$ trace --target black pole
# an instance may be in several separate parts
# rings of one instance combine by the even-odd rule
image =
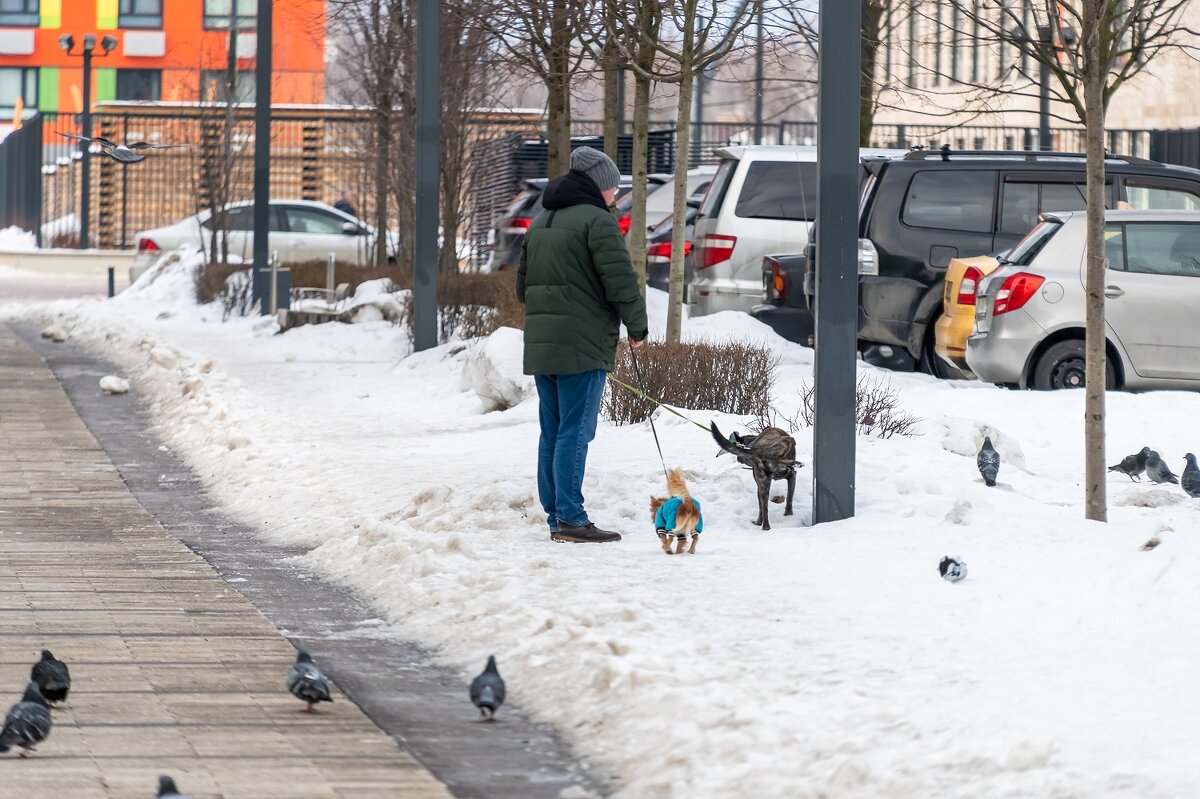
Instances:
[[[694,103],[695,107],[695,120],[693,128],[689,166],[699,166],[703,135],[704,115],[704,100],[707,81],[706,75],[707,69],[702,71],[696,76]]]
[[[127,236],[128,230],[128,169],[121,169],[122,181],[122,191],[121,232],[120,246],[123,248],[128,246]],[[129,142],[129,115],[125,114],[123,118],[123,123],[122,142]]]
[[[270,199],[270,138],[271,116],[272,36],[272,0],[257,0],[255,120],[255,138],[253,191],[254,195],[253,216],[254,237],[253,252],[253,297],[259,304],[261,314],[270,313],[271,300],[268,296],[270,269],[269,259]],[[227,97],[227,102],[236,102],[236,96]],[[230,48],[237,44],[231,38]],[[236,88],[236,73],[233,82]]]
[[[815,417],[813,447],[813,524],[834,521],[854,516],[855,452],[855,407],[858,287],[857,264],[858,258],[859,102],[846,102],[846,98],[858,98],[861,66],[861,3],[841,0],[820,0],[818,74],[818,185],[816,289]]]
[[[413,307],[413,342],[417,352],[437,346],[437,276],[438,256],[440,124],[440,0],[419,0],[418,10],[416,86],[416,220],[414,260]],[[454,246],[455,231],[447,231],[444,246]]]
[[[757,25],[757,36],[755,60],[754,117],[754,127],[753,142],[757,145],[762,144],[763,132],[763,100],[764,78],[764,36],[763,3],[759,2]]]
[[[89,248],[90,228],[90,142],[84,141],[81,147],[81,193],[79,226],[80,232],[80,249]],[[85,48],[82,53],[83,75],[82,101],[83,105],[81,118],[82,136],[90,139],[92,134],[91,93],[92,49],[88,49],[85,42]]]
[[[1050,101],[1049,95],[1050,83],[1050,71],[1042,62],[1039,66],[1039,149],[1045,151],[1051,150],[1050,121],[1049,115]]]
[[[625,119],[626,103],[625,93],[626,91],[626,75],[625,70],[618,70],[617,97],[617,135],[622,137],[625,133],[626,121]]]

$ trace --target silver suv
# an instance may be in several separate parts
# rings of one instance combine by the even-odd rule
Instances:
[[[1105,253],[1109,263],[1105,292],[1109,388],[1161,388],[1200,389],[1200,263],[1200,208],[1186,211],[1106,211]],[[1043,214],[1040,223],[1014,247],[1000,268],[985,278],[977,291],[975,328],[967,343],[966,358],[971,370],[983,381],[1025,388],[1052,389],[1084,386],[1085,255],[1086,213],[1080,212]]]

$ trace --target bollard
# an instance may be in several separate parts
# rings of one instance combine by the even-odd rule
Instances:
[[[327,300],[331,305],[334,301],[335,281],[335,273],[336,257],[334,252],[330,252],[328,258],[326,274],[326,280]]]
[[[278,251],[272,251],[270,262],[271,273],[270,274],[270,287],[269,302],[270,314],[273,316],[277,315],[278,307]]]
[[[108,297],[112,299],[115,295],[115,266],[109,266],[107,269],[107,279]]]

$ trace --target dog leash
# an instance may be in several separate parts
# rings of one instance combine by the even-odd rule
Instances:
[[[688,417],[675,408],[655,398],[644,391],[629,385],[610,374],[608,379],[612,382],[628,390],[632,393],[671,413],[688,422],[708,432],[710,428]],[[640,373],[637,379],[641,382]],[[635,374],[637,371],[635,360]]]
[[[654,401],[644,392],[644,385],[638,364],[634,348],[630,346],[629,350],[636,380],[642,388],[640,395],[645,398]],[[650,424],[664,473],[664,479],[669,477],[664,457],[659,439],[653,419],[652,413],[649,417]]]

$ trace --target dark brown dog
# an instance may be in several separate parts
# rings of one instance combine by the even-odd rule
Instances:
[[[788,488],[784,515],[793,515],[793,500],[797,467],[802,465],[796,458],[796,446],[794,438],[777,427],[767,427],[757,435],[741,437],[736,433],[731,434],[732,440],[725,438],[713,422],[710,429],[714,439],[724,452],[734,454],[741,463],[751,469],[757,486],[759,514],[754,524],[761,525],[764,531],[770,530],[767,508],[772,480],[783,479],[787,481]]]

